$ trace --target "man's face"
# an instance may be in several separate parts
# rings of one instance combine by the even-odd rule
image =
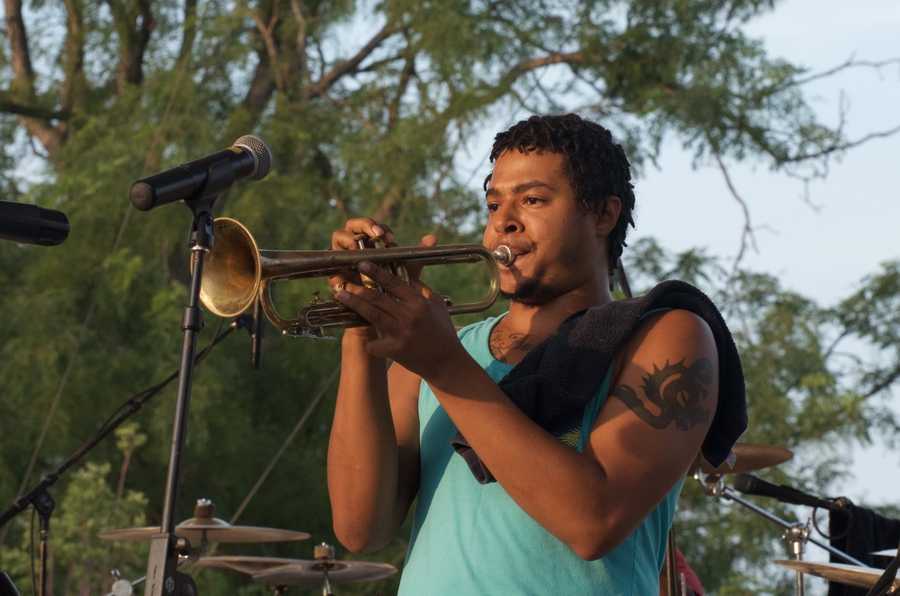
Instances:
[[[555,153],[521,152],[509,149],[497,159],[487,190],[486,199],[488,218],[482,243],[491,250],[502,243],[508,245],[517,256],[512,268],[500,266],[500,285],[503,296],[528,304],[542,304],[585,285],[596,283],[597,266],[604,257],[603,243],[598,239],[595,216],[579,204],[565,172],[565,156]]]

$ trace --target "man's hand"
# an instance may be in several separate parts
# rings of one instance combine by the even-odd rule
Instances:
[[[396,246],[394,235],[389,226],[366,217],[348,219],[342,229],[336,230],[332,233],[331,244],[331,250],[360,250],[359,241],[377,239],[382,241],[386,247]],[[334,290],[342,288],[349,283],[362,284],[358,274],[349,272],[333,276],[328,279],[329,286]],[[370,327],[352,327],[345,330],[345,335],[358,337],[364,339],[375,339],[375,333]]]
[[[444,300],[427,286],[416,279],[411,279],[409,284],[385,270],[368,262],[362,262],[359,267],[360,271],[374,280],[384,291],[368,288],[358,283],[346,282],[336,298],[371,323],[378,335],[378,339],[370,339],[365,349],[373,356],[391,358],[427,381],[447,370],[448,359],[465,356],[465,351],[459,341]]]

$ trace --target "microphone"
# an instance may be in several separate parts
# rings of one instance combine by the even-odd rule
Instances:
[[[842,510],[843,508],[833,500],[820,498],[785,485],[776,485],[749,474],[737,474],[733,484],[734,488],[745,494],[769,497],[774,498],[784,503],[816,507],[834,511]]]
[[[202,198],[214,195],[224,190],[237,179],[247,177],[257,181],[266,176],[271,168],[272,160],[271,151],[264,141],[252,135],[246,135],[237,139],[231,147],[208,156],[178,166],[136,181],[130,188],[129,197],[134,206],[139,210],[146,211],[162,205],[184,199]]]
[[[12,202],[0,201],[0,238],[21,243],[49,246],[59,245],[67,238],[70,227],[66,215],[59,211],[39,207],[35,205]]]

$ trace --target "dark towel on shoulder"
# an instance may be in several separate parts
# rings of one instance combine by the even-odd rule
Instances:
[[[702,446],[703,455],[715,467],[727,458],[734,443],[747,427],[747,416],[744,381],[740,359],[731,334],[717,308],[707,296],[690,284],[674,280],[660,283],[644,296],[614,302],[577,313],[564,321],[556,332],[529,352],[498,385],[526,415],[550,433],[558,436],[579,423],[585,407],[595,395],[608,368],[623,345],[637,329],[643,315],[658,309],[685,309],[703,318],[711,328],[717,345],[719,365],[719,400],[713,420]],[[450,442],[456,451],[465,459],[479,483],[493,482],[494,478],[462,435],[459,431]]]
[[[829,531],[831,546],[847,554],[872,567],[883,569],[890,563],[890,558],[871,555],[873,552],[888,549],[896,549],[900,543],[900,520],[885,517],[869,509],[850,504],[845,510],[829,512]],[[842,584],[832,581],[829,585],[828,596],[866,596],[869,590]],[[832,554],[830,558],[833,563],[847,564],[848,563]]]

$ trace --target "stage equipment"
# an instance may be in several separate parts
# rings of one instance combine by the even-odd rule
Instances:
[[[842,510],[847,501],[838,501],[817,497],[785,485],[775,485],[749,474],[737,474],[734,481],[734,488],[745,494],[774,498],[784,503],[793,504],[825,509],[832,511]]]
[[[803,573],[826,579],[826,580],[867,589],[872,588],[878,581],[884,572],[884,570],[863,565],[859,566],[831,563],[817,563],[793,560],[775,560],[774,563],[793,570],[799,573]],[[893,580],[892,589],[895,591],[900,590],[900,577]]]
[[[191,550],[183,537],[176,540],[174,512],[179,480],[182,451],[185,439],[192,383],[193,359],[197,334],[202,327],[202,314],[198,303],[206,255],[212,250],[214,238],[212,207],[218,195],[241,177],[261,178],[267,174],[271,163],[271,154],[264,142],[255,137],[246,136],[238,139],[233,148],[139,181],[132,186],[131,199],[137,209],[147,210],[159,205],[182,199],[193,215],[191,231],[191,278],[188,304],[184,311],[181,326],[183,333],[180,371],[172,440],[164,496],[164,506],[160,530],[151,540],[147,566],[145,596],[191,596],[196,592],[187,577],[177,571],[178,553],[182,550]]]
[[[390,267],[395,274],[408,279],[404,266],[445,265],[483,261],[488,267],[491,278],[489,291],[480,301],[457,305],[447,299],[450,315],[483,311],[493,304],[499,293],[498,265],[511,266],[516,256],[509,247],[502,245],[491,251],[480,245],[449,245],[429,247],[364,248],[361,243],[361,250],[260,250],[250,232],[239,221],[229,218],[216,218],[214,225],[216,244],[208,256],[204,280],[200,290],[200,299],[204,306],[219,317],[235,317],[251,307],[257,299],[266,316],[283,334],[299,336],[322,336],[325,328],[367,325],[366,321],[352,310],[335,301],[314,302],[301,309],[296,318],[288,319],[281,316],[274,307],[271,297],[272,282],[278,280],[325,277],[353,270],[363,261]]]
[[[62,212],[44,208],[34,205],[14,202],[0,201],[0,239],[9,240],[20,243],[52,246],[61,244],[67,237],[70,229],[67,217]]]
[[[234,543],[259,543],[301,541],[310,538],[310,533],[274,528],[232,525],[224,520],[214,517],[215,507],[211,500],[198,498],[194,511],[194,517],[181,522],[175,528],[176,536],[187,539],[192,545],[199,545],[202,551],[209,542]],[[105,531],[99,534],[100,539],[119,541],[149,541],[159,531],[159,527],[137,527]]]
[[[253,579],[274,587],[276,594],[282,594],[287,586],[322,586],[322,596],[333,596],[334,592],[330,584],[382,580],[396,573],[398,569],[390,564],[351,560],[347,561],[335,560],[335,551],[333,547],[323,542],[314,548],[314,561],[297,561],[290,564],[270,569],[253,575]]]
[[[136,181],[130,188],[129,197],[133,205],[139,210],[146,211],[165,204],[180,200],[196,200],[215,196],[226,190],[238,179],[248,177],[254,180],[260,180],[268,174],[272,163],[271,151],[264,141],[252,135],[246,135],[237,139],[231,147],[219,152]]]
[[[712,475],[704,477],[698,470],[694,475],[695,479],[699,481],[707,495],[732,501],[771,522],[782,527],[785,531],[782,537],[786,544],[789,552],[796,562],[801,562],[804,554],[807,542],[811,542],[837,557],[856,565],[866,567],[863,563],[851,556],[810,535],[808,523],[788,522],[768,511],[744,499],[732,488],[724,484],[722,476]],[[805,588],[803,577],[803,570],[799,567],[795,567],[796,572],[795,595],[804,596]]]

